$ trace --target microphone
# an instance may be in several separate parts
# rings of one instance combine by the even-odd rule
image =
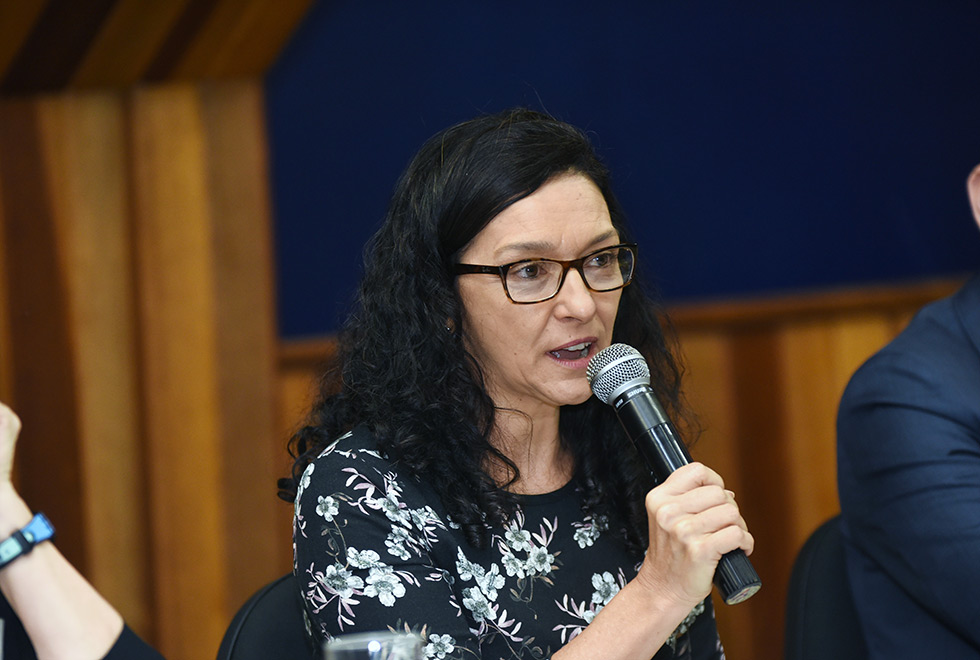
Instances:
[[[656,478],[662,482],[676,469],[693,461],[650,386],[649,368],[643,356],[634,348],[625,344],[614,344],[598,352],[590,361],[585,374],[596,397],[614,408],[628,436],[635,444]],[[725,603],[731,605],[747,600],[761,588],[761,581],[743,550],[736,549],[721,556],[713,580]]]

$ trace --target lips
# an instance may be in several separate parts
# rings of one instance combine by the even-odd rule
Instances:
[[[585,340],[556,349],[549,351],[549,354],[562,361],[574,361],[588,357],[591,348],[595,340]]]

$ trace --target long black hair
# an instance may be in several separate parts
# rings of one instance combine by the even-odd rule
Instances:
[[[487,524],[504,522],[513,511],[515,498],[488,474],[489,463],[507,466],[514,481],[518,476],[517,467],[491,444],[496,409],[484,386],[483,372],[461,338],[462,310],[452,268],[462,250],[498,213],[557,176],[572,172],[588,177],[601,191],[621,240],[631,241],[622,211],[611,190],[608,171],[598,159],[586,135],[577,128],[539,112],[519,108],[470,120],[441,131],[424,144],[398,181],[383,225],[365,250],[365,271],[355,306],[340,333],[336,358],[322,378],[320,392],[307,424],[292,437],[289,448],[296,459],[291,477],[280,482],[280,496],[291,500],[303,469],[333,440],[356,425],[366,425],[378,438],[380,449],[401,466],[434,486],[451,518],[462,527],[470,544],[483,548],[488,541]],[[611,408],[591,397],[586,403],[562,408],[560,419],[561,440],[575,458],[577,476],[587,489],[585,508],[592,514],[616,514],[627,523],[629,544],[638,551],[646,546],[644,494],[652,485],[651,477],[624,434]],[[623,289],[613,339],[640,349],[650,365],[653,386],[669,413],[688,419],[680,403],[680,374],[659,303],[637,281]]]

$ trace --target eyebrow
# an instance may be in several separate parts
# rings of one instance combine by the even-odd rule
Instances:
[[[530,254],[546,252],[555,249],[555,244],[547,241],[529,241],[509,244],[495,251],[494,255],[498,258],[505,254]],[[590,243],[586,246],[586,250],[595,246],[605,241],[618,236],[618,232],[613,228],[594,237]]]

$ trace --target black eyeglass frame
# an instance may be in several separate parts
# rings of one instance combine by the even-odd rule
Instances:
[[[454,266],[455,275],[466,274],[490,274],[499,276],[502,286],[509,300],[515,304],[535,304],[552,299],[560,292],[569,269],[573,267],[578,271],[583,282],[588,289],[595,292],[608,292],[623,288],[630,284],[634,278],[637,256],[637,243],[622,243],[600,248],[574,260],[561,260],[545,258],[528,258],[497,266],[467,264],[459,263]],[[506,277],[510,268],[516,265],[542,261],[556,263],[562,266],[562,272],[555,291],[547,297],[539,300],[529,301],[516,301],[511,295],[507,286]],[[583,270],[584,263],[597,254],[619,248],[629,249],[632,259],[632,267],[628,277],[622,284],[611,288],[597,289],[591,286]]]

